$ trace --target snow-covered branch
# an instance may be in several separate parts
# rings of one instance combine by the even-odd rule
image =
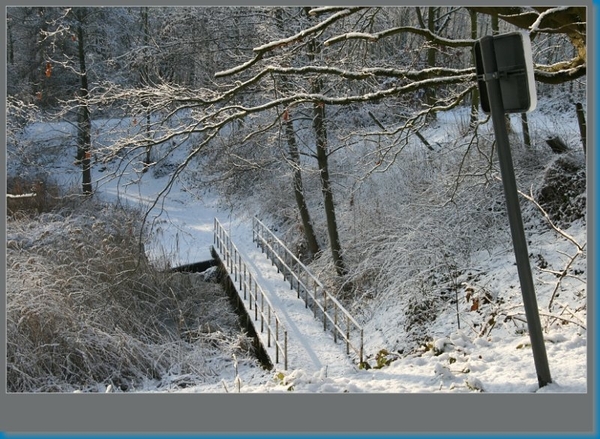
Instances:
[[[425,37],[432,43],[449,47],[472,47],[475,41],[470,39],[450,39],[442,37],[426,29],[410,26],[403,26],[385,30],[372,34],[356,32],[351,32],[328,39],[324,44],[328,46],[350,39],[364,39],[371,42],[375,42],[387,37],[403,33],[414,33]]]
[[[303,41],[304,38],[315,34],[323,30],[337,21],[364,9],[364,7],[354,7],[352,8],[345,8],[319,23],[300,32],[292,36],[274,41],[258,47],[254,48],[254,52],[260,53],[265,52],[297,42]]]
[[[536,64],[534,74],[535,80],[542,83],[551,84],[559,84],[580,78],[586,75],[587,71],[587,66],[580,57],[568,61],[560,62],[550,65],[544,65]]]
[[[253,65],[262,59],[265,54],[273,50],[293,44],[301,42],[306,38],[320,32],[335,22],[365,8],[363,7],[354,7],[352,8],[344,8],[334,14],[316,25],[303,30],[296,34],[286,38],[279,39],[257,47],[252,50],[256,53],[254,58],[240,65],[227,70],[217,72],[214,76],[218,78],[221,77],[231,76],[246,70]]]

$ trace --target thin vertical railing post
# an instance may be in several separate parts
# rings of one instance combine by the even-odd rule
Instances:
[[[267,341],[268,347],[271,347],[271,307],[269,307],[268,310],[268,314],[267,325],[268,333],[267,335],[268,339]]]
[[[346,321],[346,353],[349,354],[350,350],[350,320],[349,316],[347,316]]]
[[[230,268],[232,273],[234,273],[235,269],[235,261],[233,251],[232,242],[230,236],[228,239],[228,252],[230,264]]]
[[[309,306],[308,305],[308,299],[309,283],[310,279],[307,272],[307,274],[306,279],[304,287],[305,287],[305,295],[304,299],[305,303],[305,307]]]
[[[308,282],[305,288],[305,295],[304,299],[305,303],[305,308],[308,308],[308,297],[309,291]]]
[[[279,322],[280,321],[276,320],[276,347],[275,351],[276,357],[276,363],[279,363]]]
[[[360,334],[360,350],[359,357],[360,363],[363,363],[363,330],[361,327]]]
[[[251,291],[252,280],[253,282],[252,273],[249,272],[248,275],[248,289],[250,289]],[[244,300],[246,300],[247,296],[246,285],[244,288]]]
[[[245,268],[245,265],[242,260],[241,256],[238,251],[239,272],[239,287],[241,290],[242,286],[242,268],[246,269]]]
[[[217,235],[218,234],[219,245],[219,249],[222,254],[223,254],[223,246],[222,231],[219,223],[217,221],[218,227],[217,225],[218,229]]]
[[[265,294],[261,293],[261,330],[261,334],[264,330],[264,295]]]
[[[250,310],[254,309],[252,307],[253,297],[252,288],[250,288],[249,295],[249,300],[248,298],[249,304],[249,310]]]
[[[246,299],[246,292],[248,280],[247,278],[249,275],[250,274],[248,270],[247,272],[247,268],[245,264],[244,266],[244,278],[243,289],[244,299]],[[247,274],[248,272],[248,276]]]
[[[337,343],[338,323],[338,309],[336,305],[334,308],[334,343]]]
[[[325,332],[327,328],[326,322],[327,310],[327,294],[325,289],[323,289],[323,328]]]
[[[232,266],[233,268],[234,282],[237,282],[237,250],[234,249],[233,252],[233,259]]]
[[[300,288],[299,281],[300,277],[299,275],[300,271],[299,268],[300,268],[297,264],[295,269],[294,267],[294,259],[292,259],[292,271],[295,273],[296,289],[298,289]]]
[[[254,320],[257,321],[258,319],[258,306],[259,308],[258,299],[258,293],[257,291],[257,296],[255,296],[255,303],[254,312],[255,310]]]
[[[227,265],[230,272],[231,272],[231,268],[230,253],[230,247],[229,238],[227,235],[226,244],[226,255]]]
[[[287,331],[284,331],[284,369],[287,370],[288,368],[288,338]]]
[[[290,254],[286,251],[285,253],[288,257],[286,263],[287,268],[285,269],[287,270],[289,274],[290,290],[293,290],[294,271],[293,270],[293,259],[292,259]]]

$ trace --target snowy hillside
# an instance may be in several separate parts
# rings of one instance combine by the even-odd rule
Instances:
[[[338,210],[346,258],[352,268],[347,278],[351,291],[340,286],[326,252],[309,266],[359,318],[365,330],[365,355],[370,368],[352,367],[341,375],[330,368],[312,371],[299,369],[265,371],[250,357],[240,361],[229,353],[214,357],[211,376],[173,368],[169,379],[149,379],[129,391],[146,392],[343,392],[390,393],[480,392],[503,393],[557,392],[587,393],[587,323],[585,194],[577,194],[570,216],[555,216],[555,229],[533,203],[522,196],[521,201],[541,321],[553,383],[539,390],[536,376],[498,172],[492,150],[482,151],[461,141],[460,126],[466,114],[461,110],[442,115],[422,133],[436,148],[426,151],[417,139],[402,151],[402,159],[390,164],[385,172],[362,176],[358,187],[352,166],[363,153],[359,146],[336,155]],[[231,195],[225,188],[198,184],[198,167],[179,178],[165,194],[172,169],[167,166],[185,158],[185,147],[170,154],[158,171],[139,173],[127,162],[94,163],[93,178],[98,201],[130,205],[143,213],[162,195],[148,216],[149,238],[144,244],[148,258],[161,268],[210,259],[214,216],[228,223],[247,252],[260,252],[252,242],[249,225],[254,214],[266,220],[293,249],[301,240],[296,217],[288,215],[289,190],[265,183]],[[62,186],[79,187],[79,170],[72,163],[75,140],[70,126],[40,122],[23,130],[22,144],[36,146],[36,162],[22,160],[17,151],[9,151],[8,175],[45,173]],[[558,117],[542,110],[530,115],[532,130],[538,137],[534,148],[514,147],[519,189],[539,195],[543,182],[560,158],[544,146],[543,138],[557,132],[572,148],[565,160],[581,165],[584,161],[573,116]],[[40,239],[79,227],[49,216],[40,230],[17,231],[9,227],[9,249],[21,251]],[[95,121],[96,141],[104,145],[117,141],[120,130],[131,126],[127,120]],[[81,386],[83,391],[104,391],[108,382],[98,383],[97,388]],[[513,140],[518,144],[519,124],[513,118]],[[491,162],[484,175],[477,175],[485,159]],[[483,125],[480,136],[491,137],[490,126]],[[21,268],[17,274],[25,279],[33,275]],[[217,342],[231,349],[231,338]],[[315,184],[314,177],[306,179],[308,188]],[[314,223],[322,226],[324,220],[317,215]],[[64,145],[69,145],[69,154],[64,154]]]

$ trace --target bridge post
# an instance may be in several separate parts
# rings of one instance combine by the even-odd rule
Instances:
[[[325,332],[327,328],[326,322],[327,310],[327,294],[325,289],[323,289],[323,328]]]
[[[261,294],[261,334],[264,330],[264,294]]]
[[[337,343],[338,323],[338,310],[337,306],[335,306],[334,311],[334,335],[334,343]]]
[[[350,352],[350,319],[348,315],[346,318],[346,352],[348,356]]]
[[[284,331],[284,369],[287,370],[288,368],[288,336],[287,331]]]
[[[278,319],[276,319],[275,326],[275,338],[276,342],[275,343],[276,363],[279,363],[279,323]]]
[[[267,326],[268,332],[268,347],[271,347],[271,307],[269,307],[268,310]]]
[[[255,300],[255,304],[254,309],[255,313],[255,321],[259,320],[258,319],[258,298],[256,295]]]
[[[359,352],[360,363],[363,363],[363,330],[361,327],[360,334],[360,354]]]

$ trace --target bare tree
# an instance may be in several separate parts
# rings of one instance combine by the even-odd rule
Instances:
[[[87,16],[86,10],[81,8],[76,8],[73,13],[75,17],[76,21],[77,40],[79,68],[79,75],[81,83],[80,90],[80,106],[78,118],[78,139],[77,160],[82,164],[82,186],[83,194],[88,195],[92,195],[91,160],[91,136],[92,124],[89,103],[89,89],[85,50],[86,38],[84,29],[86,24]]]
[[[309,253],[307,258],[311,259],[320,252],[320,248],[312,222],[304,191],[302,176],[302,169],[300,160],[300,156],[296,140],[293,124],[293,120],[288,110],[283,115],[283,120],[285,127],[285,134],[289,148],[290,161],[293,167],[293,184],[295,197],[301,219],[305,238],[307,242]]]
[[[356,130],[365,139],[385,138],[386,142],[378,141],[376,149],[366,155],[362,166],[366,173],[384,170],[396,160],[410,136],[425,124],[429,114],[458,107],[474,92],[476,85],[472,56],[474,18],[463,9],[447,9],[442,19],[459,18],[468,26],[461,27],[466,35],[457,37],[406,22],[392,23],[384,9],[371,7],[325,7],[308,9],[308,14],[316,19],[309,21],[298,20],[291,34],[263,33],[270,39],[244,51],[238,43],[236,54],[227,59],[228,67],[217,72],[210,87],[192,87],[165,81],[135,90],[107,83],[101,102],[123,102],[131,109],[142,109],[144,102],[149,102],[149,111],[165,114],[159,126],[154,127],[152,145],[180,144],[178,140],[199,134],[198,140],[185,160],[178,164],[172,178],[178,177],[189,164],[209,146],[215,147],[224,132],[241,122],[245,130],[240,145],[277,128],[277,122],[288,108],[305,106],[312,109],[317,161],[327,213],[335,214],[328,160],[343,143],[331,149],[329,143],[336,111],[370,105],[380,109],[381,114],[372,113],[381,123],[378,130]],[[586,23],[548,25],[547,18],[562,16],[560,11],[519,8],[526,21],[515,20],[502,9],[470,8],[479,17],[496,14],[507,26],[525,26],[536,34],[559,33],[567,36],[578,45]],[[541,82],[554,83],[571,80],[585,74],[585,63],[580,60],[557,60],[552,64],[536,66],[536,79]],[[389,50],[397,41],[411,42],[415,49],[425,42],[442,49],[450,67],[415,64],[413,50],[399,54]],[[416,93],[430,89],[436,89],[435,104],[424,108],[410,104]],[[148,135],[129,138],[126,143],[131,150],[148,148]],[[274,96],[269,90],[283,78],[293,85]],[[328,227],[331,247],[334,253],[340,238],[330,234],[336,227]],[[185,125],[167,123],[182,113],[188,114]],[[247,10],[247,15],[258,14],[267,18],[266,9]],[[253,25],[268,30],[268,23],[255,21]],[[114,155],[123,145],[116,145],[107,152]],[[274,27],[279,17],[274,12],[270,17]],[[405,102],[401,112],[396,112],[397,102]],[[335,264],[341,274],[344,270],[342,261]],[[339,247],[333,260],[342,254]],[[389,53],[392,58],[378,58]],[[579,58],[586,53],[578,50]],[[214,13],[233,12],[220,10]]]

